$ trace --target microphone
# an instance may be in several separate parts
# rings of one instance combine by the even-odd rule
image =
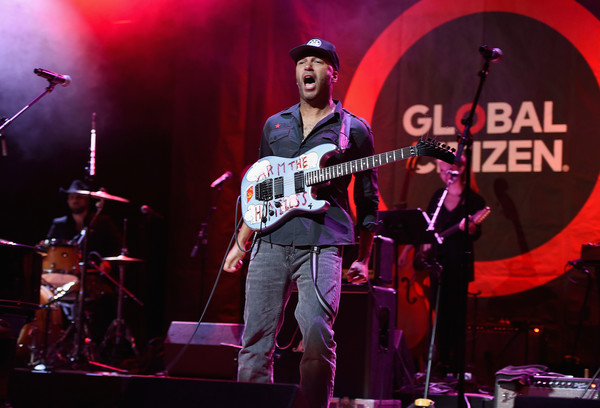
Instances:
[[[581,259],[574,259],[576,260],[571,260],[566,263],[574,268],[578,269],[588,275],[590,275],[590,271],[586,268],[585,262]]]
[[[503,54],[502,50],[498,48],[491,48],[485,45],[482,45],[479,49],[479,51],[484,58],[492,62],[497,62],[502,58]]]
[[[447,170],[446,173],[447,174],[454,178],[455,176],[456,178],[459,174],[459,171],[453,170]]]
[[[231,171],[227,171],[220,176],[220,177],[213,181],[211,185],[209,186],[212,188],[218,187],[222,184],[227,180],[232,177],[232,173]]]
[[[68,75],[64,75],[60,74],[47,70],[39,68],[35,68],[33,72],[37,75],[43,78],[47,79],[53,84],[59,84],[65,87],[71,83],[71,77]]]
[[[140,208],[141,213],[147,215],[155,217],[160,219],[164,219],[164,216],[153,209],[147,205],[142,205]]]

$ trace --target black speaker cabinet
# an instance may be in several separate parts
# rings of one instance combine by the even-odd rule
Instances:
[[[240,324],[218,323],[201,323],[198,329],[196,322],[189,322],[173,321],[170,325],[165,343],[165,361],[170,375],[214,379],[222,379],[235,380],[237,376],[237,355],[241,345],[241,339],[244,326]],[[184,347],[186,348],[183,354],[179,354]]]
[[[396,300],[396,293],[394,289],[374,286],[372,292],[365,286],[343,285],[340,307],[334,326],[337,349],[337,364],[334,396],[341,397],[379,399],[392,399],[394,383]],[[293,314],[297,301],[297,293],[293,293],[285,312],[285,321],[277,342],[282,349],[278,350],[275,363],[275,382],[294,383],[299,382],[298,365],[301,356],[299,352],[293,351],[300,337]]]
[[[395,248],[393,239],[377,235],[374,239],[372,250],[372,255],[369,264],[369,274],[371,282],[376,285],[388,285],[392,283],[393,279],[393,267],[395,263]],[[345,274],[347,270],[356,259],[358,254],[358,244],[353,246],[347,246],[344,248],[343,261],[343,276],[345,280]]]

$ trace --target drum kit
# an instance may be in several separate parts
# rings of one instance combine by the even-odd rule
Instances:
[[[86,243],[88,234],[85,226],[81,239],[75,240],[45,239],[33,248],[0,239],[0,244],[31,248],[42,256],[42,265],[39,306],[32,321],[22,327],[17,343],[17,355],[26,365],[35,370],[45,370],[50,368],[72,366],[78,369],[88,364],[111,368],[117,371],[123,371],[106,363],[119,364],[116,353],[125,346],[136,358],[138,354],[134,339],[123,318],[123,301],[126,296],[143,306],[143,303],[124,287],[124,274],[126,266],[143,262],[142,259],[129,257],[126,245],[122,246],[121,255],[101,258],[96,252],[88,253]],[[90,312],[88,306],[103,295],[95,286],[100,278],[113,284],[117,291],[117,310],[116,317],[106,331],[99,350],[90,333]],[[103,200],[109,200],[128,203],[127,199],[109,194],[104,191],[93,191],[81,190],[76,193]],[[109,272],[112,265],[118,266],[118,280],[113,278]],[[100,355],[107,356],[106,360],[99,359]],[[123,220],[125,233],[127,220]],[[123,243],[127,242],[123,233]]]

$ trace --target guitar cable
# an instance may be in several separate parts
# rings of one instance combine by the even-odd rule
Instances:
[[[317,299],[332,322],[334,321],[335,313],[331,306],[324,297],[320,291],[317,284],[318,278],[318,256],[320,252],[320,248],[317,246],[312,246],[310,250],[310,264],[314,286],[317,297]]]
[[[222,274],[227,255],[233,246],[233,240],[238,244],[239,249],[246,253],[251,251],[255,241],[253,237],[251,248],[247,251],[242,249],[237,241],[237,232],[240,227],[243,220],[242,218],[238,219],[239,206],[241,202],[241,196],[238,196],[236,203],[236,209],[234,217],[234,232],[231,238],[224,256],[214,283],[203,310],[202,310],[201,315],[192,333],[184,346],[179,351],[175,357],[169,362],[164,371],[156,373],[157,376],[167,376],[169,372],[181,358],[192,342],[198,331],[214,295],[219,281]]]

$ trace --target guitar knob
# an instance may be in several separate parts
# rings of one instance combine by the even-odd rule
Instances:
[[[264,224],[266,224],[268,220],[266,216],[265,216],[261,218],[261,222]]]
[[[272,210],[269,210],[269,215],[272,216],[276,213]]]
[[[274,204],[276,208],[280,208],[281,206],[281,202],[277,201],[275,202],[274,203]]]

